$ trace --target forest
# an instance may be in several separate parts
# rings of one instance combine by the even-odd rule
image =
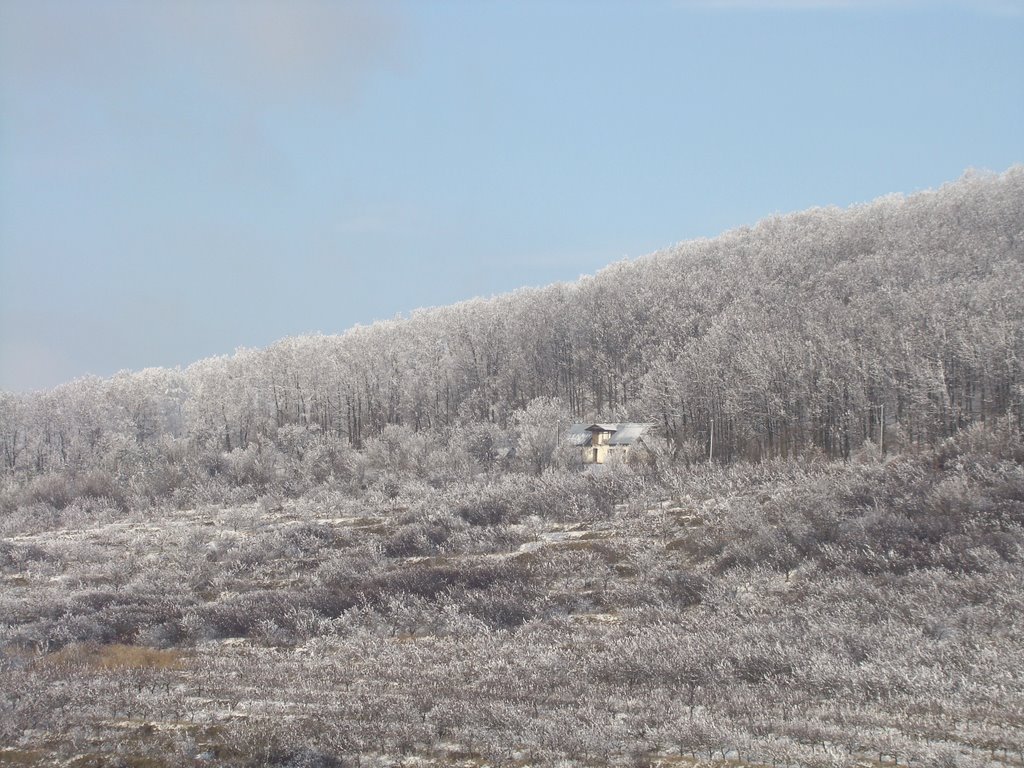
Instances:
[[[938,190],[792,214],[618,264],[578,281],[424,310],[336,335],[298,337],[190,365],[79,379],[47,391],[0,395],[0,765],[148,766],[553,765],[963,766],[1024,766],[1024,166],[1000,174],[970,173]],[[592,471],[564,438],[570,424],[632,420],[656,425],[647,450]]]

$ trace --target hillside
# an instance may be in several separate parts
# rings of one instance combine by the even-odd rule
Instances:
[[[1024,167],[997,176],[969,175],[934,192],[790,215],[614,266],[581,281],[434,309],[335,336],[303,337],[174,370],[159,369],[79,380],[46,392],[0,395],[0,766],[695,765],[1024,767]],[[562,437],[570,422],[644,420],[661,426],[649,456],[586,473]]]
[[[410,485],[394,497],[326,490],[291,501],[121,513],[81,508],[61,531],[35,516],[6,531],[0,547],[0,644],[0,764],[169,766],[203,764],[250,766],[431,765],[675,764],[1021,766],[1024,737],[1024,449],[1020,437],[974,428],[935,452],[881,462],[869,457],[852,464],[783,462],[695,468],[665,475],[657,482],[624,468],[599,475],[549,473],[540,479],[511,474],[440,488]]]
[[[411,317],[356,328],[338,336],[302,337],[197,363],[184,370],[153,369],[103,380],[85,379],[37,395],[4,395],[0,405],[0,437],[6,471],[19,473],[88,468],[126,441],[162,463],[184,450],[212,455],[257,445],[287,454],[292,433],[314,428],[338,450],[361,447],[391,424],[413,432],[446,433],[457,427],[487,423],[505,429],[515,413],[539,397],[559,398],[566,419],[642,420],[663,423],[678,457],[701,455],[714,419],[721,458],[767,458],[809,451],[846,459],[866,439],[880,442],[883,405],[890,447],[933,443],[976,421],[999,416],[1012,407],[1020,415],[1024,325],[1024,168],[1016,167],[999,176],[970,175],[937,191],[883,199],[847,210],[819,209],[771,219],[711,240],[689,242],[645,258],[617,264],[581,281],[416,312]]]

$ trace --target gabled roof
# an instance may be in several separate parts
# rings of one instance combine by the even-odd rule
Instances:
[[[587,431],[587,425],[581,424],[574,424],[570,426],[565,434],[565,440],[571,445],[579,447],[589,446],[592,438],[592,433]]]
[[[609,445],[614,446],[626,446],[631,445],[635,442],[648,430],[654,425],[639,423],[624,423],[619,425],[618,428],[609,440]]]
[[[624,423],[582,424],[574,424],[570,426],[566,434],[566,439],[571,445],[579,447],[587,447],[591,445],[594,434],[600,432],[612,432],[607,444],[613,447],[624,447],[631,446],[649,430],[658,426],[654,424],[622,422]]]

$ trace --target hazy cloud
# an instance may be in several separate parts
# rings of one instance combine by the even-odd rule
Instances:
[[[0,140],[10,161],[6,175],[68,190],[71,180],[103,191],[105,182],[150,184],[149,190],[181,188],[190,174],[196,186],[208,179],[232,179],[239,188],[283,189],[288,163],[268,133],[268,118],[308,104],[337,116],[352,108],[380,72],[401,67],[406,38],[398,6],[386,0],[171,0],[144,2],[133,0],[0,0]]]
[[[5,334],[0,334],[0,391],[30,391],[51,387],[61,381],[66,381],[84,373],[79,360],[70,361],[65,350],[56,351],[38,339],[24,341]]]
[[[827,10],[911,9],[934,10],[938,8],[959,8],[989,14],[1017,16],[1024,16],[1024,0],[675,0],[675,6],[683,8],[697,8],[731,10],[778,10],[782,11]]]
[[[677,5],[681,7],[693,7],[723,9],[739,9],[794,10],[851,8],[880,4],[879,0],[677,0]],[[887,5],[904,5],[898,0],[888,0]]]
[[[208,58],[201,66],[261,90],[290,91],[327,86],[345,97],[357,87],[368,73],[395,64],[398,58],[399,21],[397,16],[388,12],[389,4],[362,2],[329,2],[322,0],[288,3],[265,0],[221,0],[217,2],[188,2],[168,5],[165,13],[169,32],[179,38],[177,44],[186,47],[192,45],[203,51]]]
[[[313,88],[347,98],[369,74],[398,62],[401,23],[392,5],[386,2],[303,0],[288,3],[271,0],[181,0],[174,2],[131,2],[111,0],[83,3],[61,0],[5,1],[0,1],[0,72],[6,87],[29,86],[39,82],[76,87],[104,88],[134,86],[155,76],[170,81],[198,78],[213,86],[241,87],[260,98],[274,98]]]

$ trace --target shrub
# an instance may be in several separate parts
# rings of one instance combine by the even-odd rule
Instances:
[[[459,506],[456,510],[457,515],[470,525],[475,526],[493,526],[505,523],[512,523],[516,522],[510,506],[507,502],[491,499],[482,499],[480,500]]]
[[[67,477],[57,474],[45,474],[32,479],[25,488],[21,503],[26,505],[40,503],[45,504],[57,510],[61,510],[68,506],[74,498],[75,494],[71,482]]]
[[[473,594],[464,602],[464,609],[472,616],[483,621],[492,629],[507,630],[515,629],[524,624],[536,615],[535,604],[535,593],[521,584],[502,584]]]
[[[663,574],[660,578],[659,582],[669,601],[679,607],[688,607],[698,605],[702,602],[709,586],[709,581],[704,575],[687,571],[674,571]]]
[[[74,485],[74,492],[77,497],[106,500],[112,505],[123,511],[127,511],[129,507],[124,489],[118,484],[113,476],[102,470],[93,470],[77,478]]]

